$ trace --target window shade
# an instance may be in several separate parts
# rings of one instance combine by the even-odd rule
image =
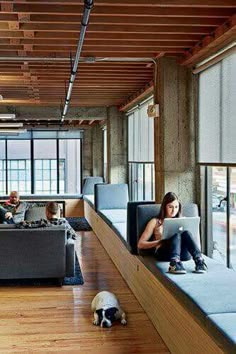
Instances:
[[[222,163],[227,164],[236,163],[236,54],[235,52],[218,63],[204,71],[199,76],[199,148],[198,161],[201,163],[215,163],[213,164]]]
[[[147,102],[138,106],[136,110],[132,111],[132,113],[128,114],[128,160],[137,162],[154,162],[154,119],[148,117],[147,112],[148,105],[153,103],[152,99]]]

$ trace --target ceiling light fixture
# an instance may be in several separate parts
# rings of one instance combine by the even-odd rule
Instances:
[[[24,133],[28,132],[27,131],[26,129],[0,129],[0,135],[18,135]]]
[[[3,128],[21,128],[23,127],[23,123],[9,123],[5,122],[7,123],[0,123],[0,129]]]
[[[13,114],[0,113],[0,119],[14,119],[17,117],[15,116],[17,115]]]

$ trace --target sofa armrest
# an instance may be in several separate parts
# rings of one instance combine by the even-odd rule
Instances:
[[[66,277],[71,277],[75,275],[75,249],[74,240],[70,238],[70,239],[67,240],[66,247]]]

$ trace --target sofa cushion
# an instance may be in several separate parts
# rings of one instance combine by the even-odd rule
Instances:
[[[25,214],[25,221],[36,221],[42,219],[46,219],[46,204],[48,203],[42,203],[38,202],[40,203],[32,203],[28,209]],[[60,218],[61,210],[59,207],[57,218]]]
[[[26,211],[25,217],[25,221],[36,221],[42,219],[46,219],[45,208],[45,206],[34,206],[30,208]]]

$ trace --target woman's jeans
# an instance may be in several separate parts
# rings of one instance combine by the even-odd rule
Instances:
[[[186,261],[192,258],[195,259],[201,256],[201,252],[192,237],[191,233],[188,231],[183,231],[175,234],[170,238],[162,241],[161,246],[156,252],[156,256],[159,261],[169,261],[173,259],[179,259],[182,261]]]

